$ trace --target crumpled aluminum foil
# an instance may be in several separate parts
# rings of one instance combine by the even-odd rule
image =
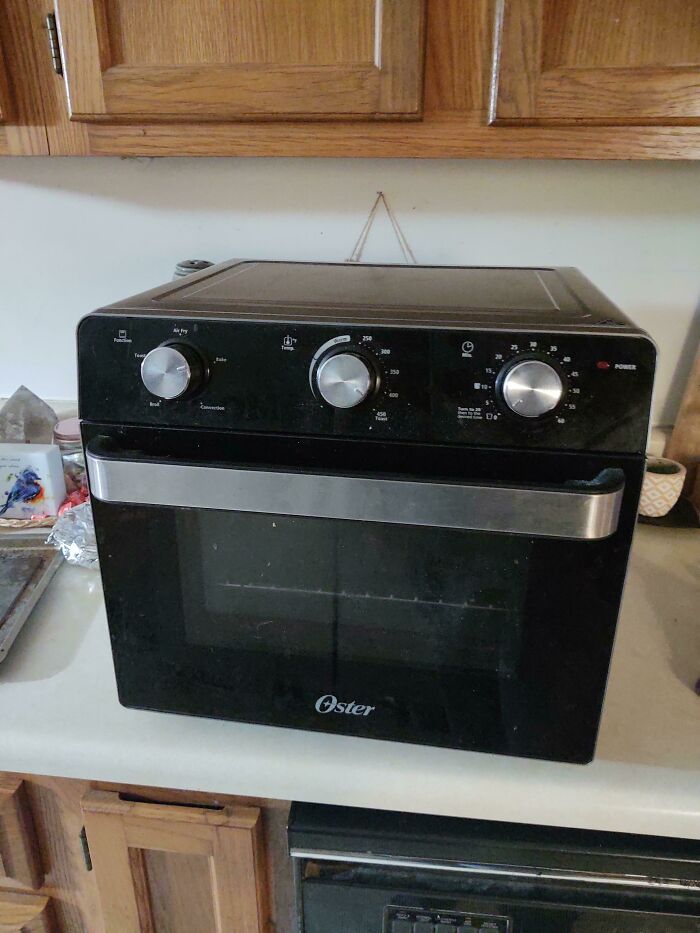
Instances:
[[[61,551],[67,562],[80,566],[95,569],[99,567],[93,518],[90,502],[85,502],[66,511],[58,518],[46,541]]]

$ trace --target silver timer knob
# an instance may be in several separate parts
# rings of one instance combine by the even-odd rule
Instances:
[[[326,402],[335,408],[346,409],[352,408],[363,402],[370,394],[374,386],[374,375],[369,364],[358,355],[351,353],[339,353],[326,358],[319,366],[316,373],[316,383],[319,393]]]
[[[502,396],[507,406],[515,413],[526,418],[535,418],[545,415],[557,407],[563,394],[563,385],[561,377],[551,365],[540,360],[524,360],[517,363],[505,373],[501,386]]]
[[[166,400],[176,399],[198,387],[203,379],[204,367],[196,351],[189,347],[179,344],[164,344],[150,351],[143,360],[141,366],[141,376],[144,386],[153,395]]]

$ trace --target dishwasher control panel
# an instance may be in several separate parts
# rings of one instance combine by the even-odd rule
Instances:
[[[484,933],[511,933],[512,925],[507,917],[458,912],[446,910],[390,906],[385,911],[383,933],[471,933],[478,930]]]

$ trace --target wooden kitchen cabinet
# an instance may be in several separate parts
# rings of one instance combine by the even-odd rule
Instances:
[[[0,774],[0,933],[17,930],[23,933],[291,933],[295,926],[292,869],[286,846],[286,825],[290,803],[284,802],[38,776]]]
[[[699,125],[700,121],[700,3],[695,0],[500,0],[495,41],[493,97],[491,103],[491,122],[509,124]]]
[[[47,150],[56,155],[208,156],[212,155],[472,158],[700,159],[700,0],[1,0],[3,65],[0,69],[0,153]],[[44,20],[55,14],[62,58],[62,76],[53,69]],[[34,118],[15,125],[13,115],[34,107]]]
[[[267,926],[265,866],[263,854],[261,816],[259,808],[230,805],[217,807],[146,803],[127,799],[123,793],[93,790],[84,797],[82,807],[90,856],[98,885],[106,933],[151,933],[162,930],[171,933],[263,933]]]
[[[61,37],[72,120],[111,120],[134,123],[157,121],[230,121],[256,119],[351,117],[397,119],[419,116],[422,105],[424,48],[424,0],[195,0],[56,0],[56,12]]]
[[[1,0],[0,5],[0,155],[48,154],[49,150],[42,101],[36,77],[37,66],[31,26],[30,12],[25,0]]]
[[[0,933],[58,933],[51,915],[49,900],[46,896],[11,892],[4,892],[0,890]]]
[[[58,933],[50,899],[45,893],[38,893],[44,884],[44,874],[32,814],[24,781],[16,776],[0,774],[0,933]]]
[[[31,891],[38,890],[43,885],[43,873],[33,821],[23,780],[16,777],[0,775],[0,890],[7,888],[23,889]]]

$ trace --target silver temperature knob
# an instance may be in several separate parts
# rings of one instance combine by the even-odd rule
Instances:
[[[346,409],[352,408],[363,402],[373,390],[375,379],[370,365],[358,355],[346,352],[332,355],[325,359],[319,366],[316,373],[316,383],[319,393],[326,402],[335,408]]]
[[[524,360],[517,363],[507,371],[501,385],[502,396],[507,406],[515,413],[525,418],[536,418],[544,415],[556,408],[562,397],[564,387],[558,372],[549,364],[540,360]]]
[[[184,345],[176,344],[164,344],[150,351],[143,360],[141,366],[141,378],[146,389],[153,395],[166,400],[176,399],[199,387],[204,377],[204,367],[196,351]]]

